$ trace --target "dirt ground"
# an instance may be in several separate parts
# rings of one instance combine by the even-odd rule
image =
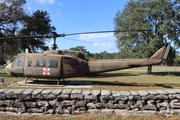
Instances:
[[[42,116],[43,115],[28,116],[30,115],[26,116],[20,115],[16,116],[10,115],[1,115],[1,116],[0,120],[106,120],[104,119],[111,120],[179,120],[180,118],[178,115],[174,115],[168,116],[156,114],[154,115],[144,116],[136,115],[138,116],[130,115],[122,116],[118,115],[108,114],[85,114],[81,115],[44,115]]]

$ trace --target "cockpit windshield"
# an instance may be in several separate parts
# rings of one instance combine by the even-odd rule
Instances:
[[[18,55],[14,62],[13,61],[13,65],[11,66],[16,67],[23,67],[24,63],[24,55]]]

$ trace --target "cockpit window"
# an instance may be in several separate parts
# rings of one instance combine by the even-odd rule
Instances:
[[[24,63],[24,56],[17,56],[17,57],[14,62],[13,65],[13,67],[23,67]]]

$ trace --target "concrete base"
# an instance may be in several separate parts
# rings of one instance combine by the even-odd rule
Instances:
[[[64,81],[66,82],[60,81],[58,86],[57,84],[59,82],[55,80],[28,80],[26,84],[25,85],[26,80],[18,82],[17,82],[10,85],[8,86],[21,87],[31,87],[29,86],[37,88],[51,87],[55,88],[53,87],[57,88],[55,87],[60,88],[92,88],[92,82],[84,81]]]

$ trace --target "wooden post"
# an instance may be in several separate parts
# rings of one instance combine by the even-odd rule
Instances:
[[[0,81],[4,87],[4,78],[0,78]]]
[[[151,74],[152,72],[152,65],[149,65],[147,70],[147,74]]]

